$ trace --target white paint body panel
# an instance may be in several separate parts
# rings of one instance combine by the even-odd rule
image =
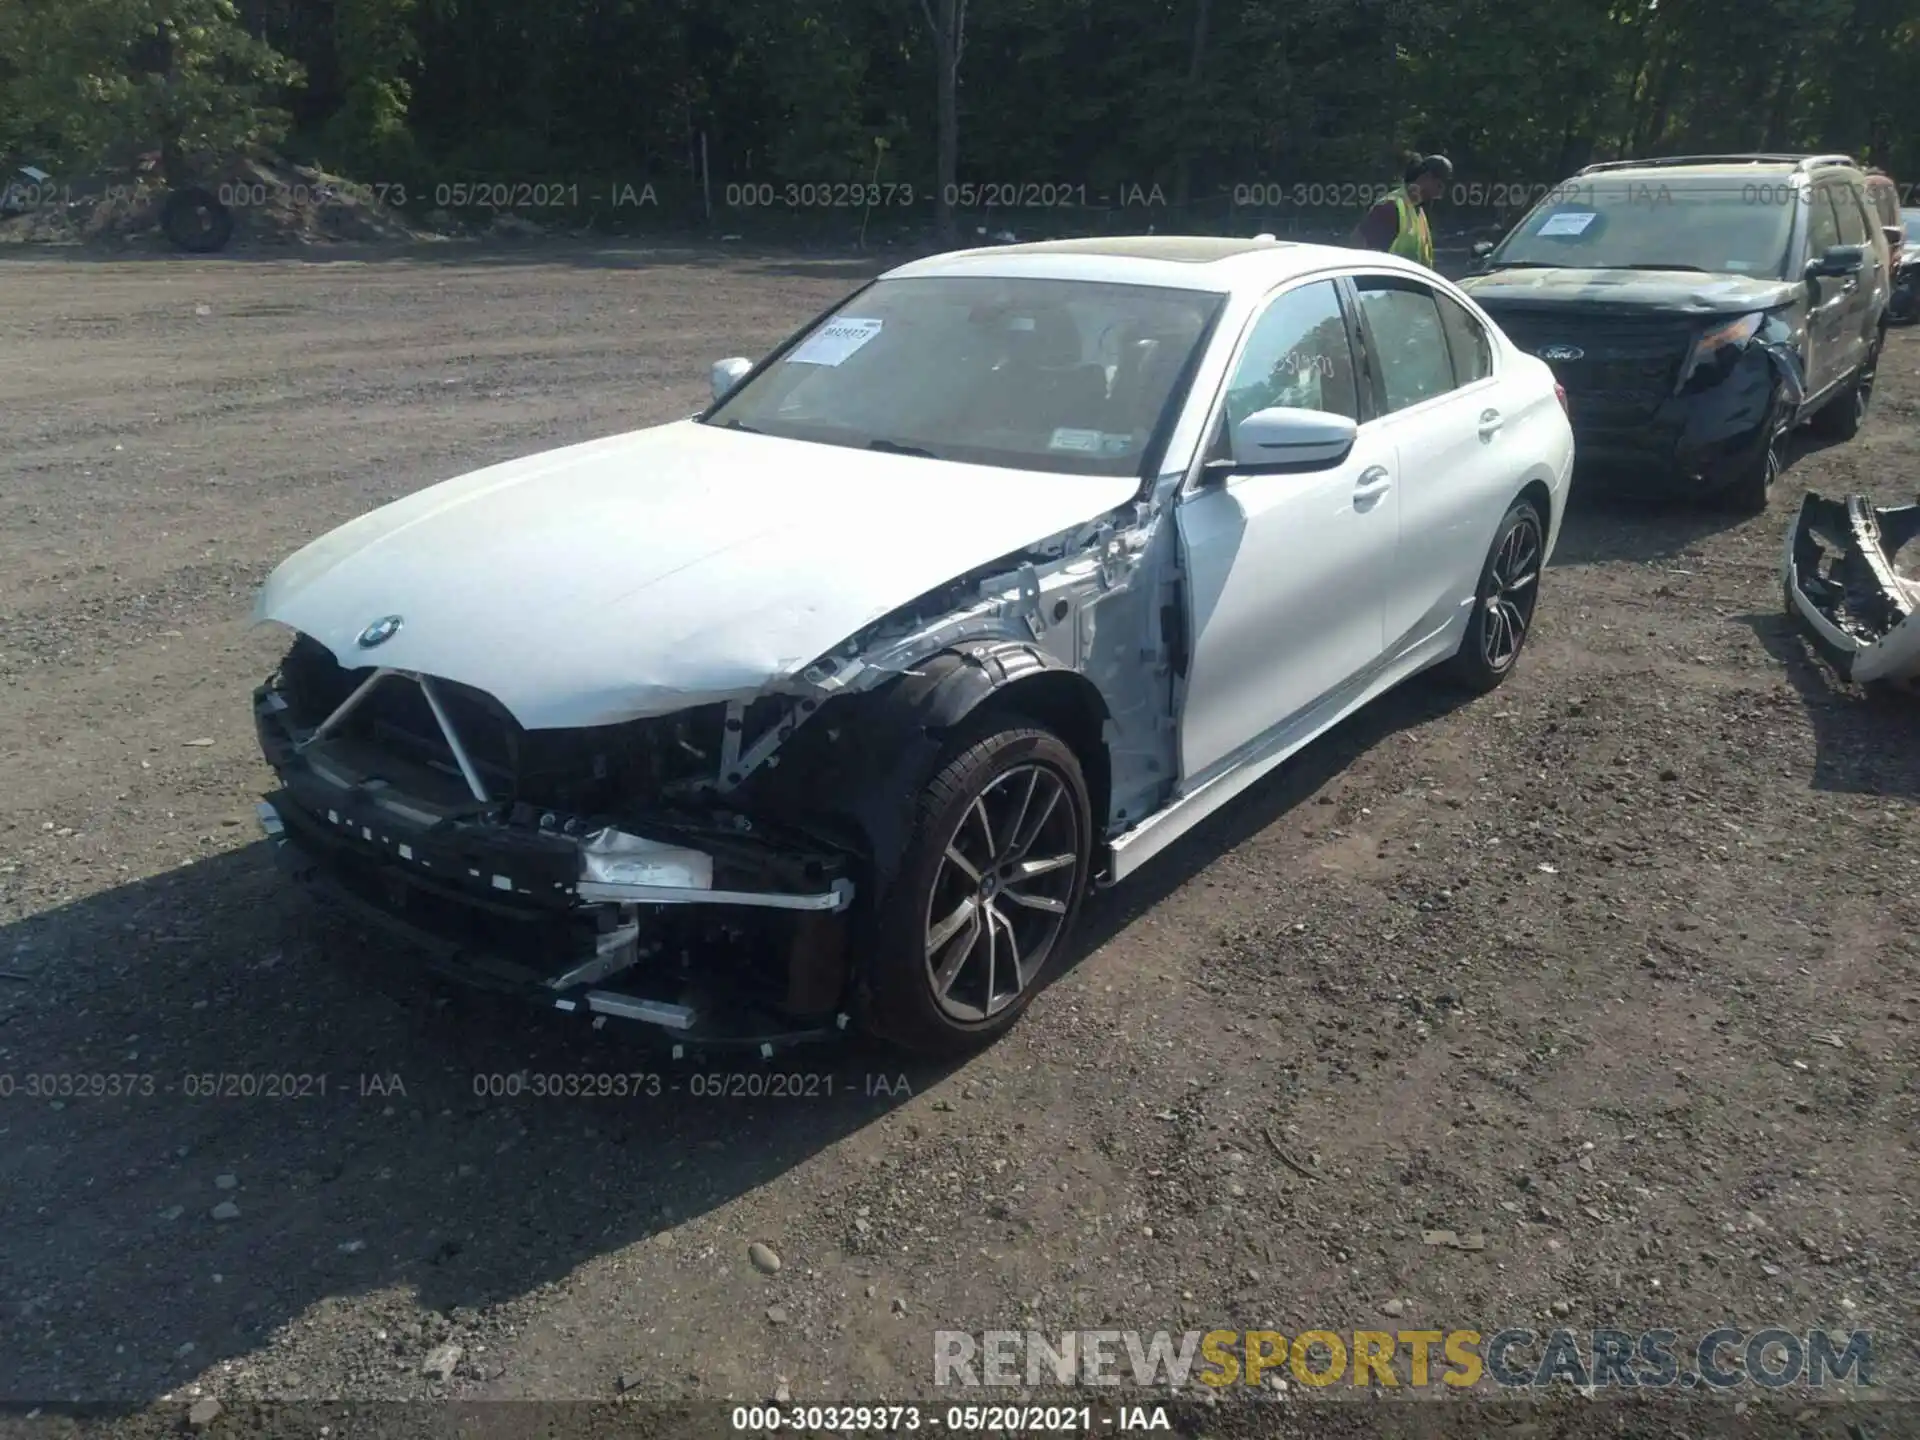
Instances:
[[[1384,468],[1391,483],[1396,466],[1392,437],[1377,430],[1359,436],[1346,461],[1311,473],[1240,474],[1189,495],[1180,510],[1195,641],[1181,734],[1181,774],[1195,777],[1345,681],[1358,666],[1377,659],[1385,642],[1381,557],[1392,554],[1398,535],[1398,486],[1371,503],[1356,502],[1355,491],[1363,473]]]
[[[429,488],[349,522],[288,558],[268,579],[254,615],[312,635],[349,667],[373,664],[439,676],[487,691],[530,729],[605,724],[752,693],[795,672],[876,619],[968,571],[1128,502],[1136,481],[1004,470],[756,436],[682,421],[500,464]],[[359,650],[355,639],[369,623],[392,613],[404,617],[400,633],[375,650]]]
[[[1573,438],[1548,365],[1517,350],[1471,299],[1436,275],[1399,262],[1336,252],[1338,273],[1407,272],[1464,305],[1484,326],[1494,353],[1491,376],[1360,425],[1353,454],[1336,468],[1301,474],[1252,474],[1188,491],[1178,513],[1189,596],[1192,655],[1180,724],[1180,784],[1170,805],[1115,843],[1115,878],[1131,870],[1294,751],[1397,681],[1454,653],[1464,637],[1489,547],[1508,506],[1535,480],[1552,496],[1545,554],[1552,555],[1572,471]],[[1242,297],[1216,343],[1182,425],[1199,442],[1244,336],[1267,304],[1296,287],[1286,282],[1265,295]],[[1373,499],[1382,469],[1391,485],[1384,499]]]

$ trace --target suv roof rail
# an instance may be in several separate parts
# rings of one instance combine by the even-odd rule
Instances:
[[[1840,165],[1853,167],[1856,163],[1851,156],[1837,153],[1812,155],[1806,154],[1762,153],[1746,152],[1672,156],[1608,161],[1590,164],[1577,173],[1584,174],[1628,169],[1657,168],[1711,164],[1771,164],[1792,166],[1797,170],[1808,170],[1818,166]]]

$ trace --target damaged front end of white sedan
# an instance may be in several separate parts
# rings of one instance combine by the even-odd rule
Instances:
[[[1142,508],[1064,533],[923,597],[756,692],[609,724],[530,730],[488,692],[422,670],[342,663],[311,635],[300,634],[254,705],[259,738],[281,786],[262,803],[262,819],[291,871],[412,942],[457,979],[525,994],[559,1009],[647,1022],[684,1043],[771,1046],[832,1035],[873,1002],[855,990],[854,948],[878,943],[886,920],[854,900],[896,889],[924,822],[922,788],[955,727],[1018,681],[1020,718],[1127,767],[1119,813],[1149,809],[1169,770],[1166,736],[1137,641],[1157,597],[1136,587],[1153,517]],[[1083,890],[1094,807],[1106,818],[1113,776],[1047,756],[971,802],[975,818],[952,836],[925,946],[958,962],[943,995],[954,1021],[985,1026],[1026,993],[1024,968],[1042,966]],[[376,649],[408,622],[384,615],[357,637]],[[987,724],[979,738],[1005,738],[1007,726]]]
[[[1920,578],[1901,573],[1899,554],[1920,532],[1920,504],[1878,508],[1863,494],[1834,499],[1808,493],[1788,537],[1783,565],[1786,607],[1845,681],[1913,690],[1920,681]]]

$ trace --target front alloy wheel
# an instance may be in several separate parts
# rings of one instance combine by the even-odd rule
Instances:
[[[1051,961],[1062,950],[1085,892],[1091,851],[1091,804],[1077,755],[1053,732],[1016,716],[984,716],[950,743],[921,792],[900,866],[874,912],[874,943],[856,992],[865,1028],[908,1049],[927,1054],[956,1054],[987,1043],[1012,1026],[1034,996]]]
[[[927,910],[925,961],[934,1001],[949,1017],[966,1024],[986,1021],[1020,998],[1032,977],[1033,959],[1049,954],[1063,928],[1079,884],[1081,868],[1074,803],[1059,773],[1036,763],[1005,770],[968,805],[944,848]]]

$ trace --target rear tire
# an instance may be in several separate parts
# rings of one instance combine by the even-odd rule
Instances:
[[[1880,342],[1877,338],[1867,358],[1840,392],[1812,417],[1811,428],[1821,438],[1838,442],[1850,441],[1858,432],[1865,420],[1876,376]]]
[[[895,882],[878,901],[873,948],[858,996],[863,1028],[912,1052],[949,1057],[983,1047],[1013,1027],[1070,935],[1087,887],[1091,842],[1090,803],[1079,760],[1058,736],[1017,716],[1003,715],[986,719],[956,736],[921,793],[910,838]]]
[[[1458,652],[1447,662],[1445,673],[1454,683],[1476,694],[1488,693],[1499,686],[1513,672],[1531,627],[1545,553],[1545,523],[1532,501],[1519,500],[1505,513],[1487,556],[1476,592],[1474,609]]]

